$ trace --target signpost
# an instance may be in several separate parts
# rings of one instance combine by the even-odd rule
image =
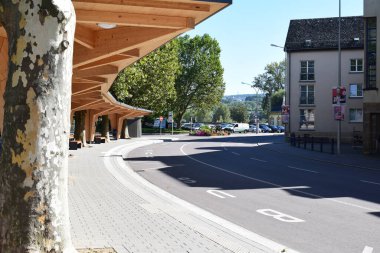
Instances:
[[[174,131],[174,126],[173,113],[171,110],[168,115],[168,120],[170,124],[171,122],[172,132],[172,136]]]
[[[160,123],[160,128],[159,126],[160,132],[160,136],[161,134],[161,124],[163,120],[163,116],[161,116],[159,117]]]

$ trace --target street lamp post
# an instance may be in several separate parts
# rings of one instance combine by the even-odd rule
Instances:
[[[337,105],[339,108],[339,110],[341,110],[340,106],[341,106],[340,101],[340,97],[341,77],[341,0],[339,0],[339,10],[338,29],[338,80],[337,99]],[[341,154],[341,119],[338,119],[337,141],[337,153],[338,155]]]

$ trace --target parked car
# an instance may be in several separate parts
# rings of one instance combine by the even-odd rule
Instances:
[[[186,130],[191,130],[191,123],[184,123],[181,125],[181,129]]]
[[[249,125],[249,127],[248,131],[251,132],[256,133],[256,125]],[[261,129],[259,128],[258,127],[258,132],[261,133]]]
[[[270,133],[273,131],[265,124],[259,124],[259,126],[261,130],[261,132],[266,133]]]
[[[229,132],[233,132],[233,129],[234,125],[232,124],[222,124],[221,127],[222,130]]]
[[[246,123],[234,123],[232,124],[228,124],[230,125],[226,126],[224,130],[225,130],[235,133],[247,133],[249,129],[249,125]]]
[[[193,123],[192,128],[192,130],[199,130],[200,128],[201,127],[205,125],[202,123]]]
[[[279,131],[280,129],[280,133],[286,132],[285,131],[285,127],[283,126],[278,126]]]
[[[280,133],[281,132],[278,128],[277,126],[273,125],[268,125],[268,126],[272,131],[274,133]]]

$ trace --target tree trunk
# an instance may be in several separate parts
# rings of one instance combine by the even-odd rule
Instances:
[[[41,0],[19,1],[0,0],[0,20],[7,31],[9,44],[9,72],[4,97],[5,102],[4,110],[3,150],[0,165],[0,252],[76,252],[71,243],[68,213],[67,177],[68,173],[68,143],[70,123],[71,86],[73,47],[75,24],[75,14],[71,1]]]
[[[109,142],[109,120],[108,115],[104,115],[102,116],[101,127],[101,136],[106,138],[106,142]]]
[[[127,125],[128,120],[126,119],[124,119],[123,122],[121,132],[121,139],[125,139],[129,138],[128,123]]]
[[[86,111],[84,110],[81,111],[78,111],[74,113],[75,125],[74,135],[74,139],[78,141],[81,141],[84,147],[86,144],[85,125],[85,121]]]

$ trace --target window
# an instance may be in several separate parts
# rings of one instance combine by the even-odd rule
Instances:
[[[363,59],[351,59],[350,70],[352,72],[362,72],[363,70]]]
[[[377,19],[375,18],[368,18],[366,21],[367,42],[366,45],[366,88],[368,89],[372,89],[376,88],[376,62],[377,52],[376,48],[377,42],[377,29],[376,25]]]
[[[349,96],[352,97],[363,97],[363,89],[362,84],[350,84],[350,91]]]
[[[363,110],[361,109],[356,108],[353,108],[349,109],[349,121],[352,122],[363,122]]]
[[[300,104],[303,105],[314,105],[314,85],[301,85],[300,88],[301,89],[300,96]]]
[[[314,109],[300,109],[300,130],[314,130],[315,128],[315,113]]]
[[[303,81],[313,81],[315,80],[314,67],[314,61],[301,61],[301,69],[300,80]]]

